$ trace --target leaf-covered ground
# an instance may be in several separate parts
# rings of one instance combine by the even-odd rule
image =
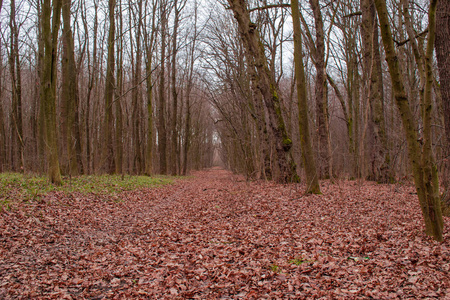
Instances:
[[[445,219],[445,242],[438,244],[425,236],[417,196],[411,186],[350,182],[322,183],[322,195],[302,196],[302,185],[281,185],[263,182],[247,182],[221,169],[197,172],[193,178],[181,180],[174,185],[138,191],[127,191],[119,197],[124,201],[112,201],[97,195],[87,196],[74,193],[53,192],[37,203],[24,203],[0,214],[0,299],[49,299],[302,299],[306,298],[341,299],[450,299],[450,219]]]

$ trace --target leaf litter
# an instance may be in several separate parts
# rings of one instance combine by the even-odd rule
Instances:
[[[340,181],[334,184],[324,181],[321,187],[323,195],[302,195],[302,185],[281,185],[270,182],[248,182],[224,170],[213,169],[195,173],[192,178],[180,180],[171,186],[122,192],[119,202],[99,196],[60,192],[51,193],[37,203],[20,203],[11,209],[0,213],[0,299],[291,299],[418,299],[450,299],[450,219],[445,217],[444,243],[436,243],[424,234],[420,208],[412,185],[381,185],[365,182]]]

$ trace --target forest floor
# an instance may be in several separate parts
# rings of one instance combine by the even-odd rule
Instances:
[[[116,200],[65,192],[52,192],[38,202],[20,203],[0,213],[0,299],[266,299],[409,299],[450,299],[450,219],[446,217],[444,243],[438,243],[425,236],[421,214],[414,188],[409,185],[378,185],[374,183],[352,181],[322,182],[321,187],[323,195],[303,195],[304,187],[300,185],[283,185],[267,182],[249,182],[224,170],[211,169],[162,187],[123,192]]]

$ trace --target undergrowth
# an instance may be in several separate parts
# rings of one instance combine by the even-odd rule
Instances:
[[[4,209],[9,209],[11,204],[18,201],[26,202],[29,201],[37,201],[46,195],[51,192],[63,192],[72,193],[108,195],[115,195],[121,192],[145,188],[157,187],[163,185],[169,184],[173,182],[173,177],[165,176],[147,177],[149,176],[141,176],[101,175],[86,175],[74,177],[63,177],[63,185],[57,186],[51,184],[45,176],[30,175],[18,173],[0,173],[0,211]]]

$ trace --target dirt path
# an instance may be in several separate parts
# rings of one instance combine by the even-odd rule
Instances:
[[[181,180],[172,186],[123,194],[120,199],[106,199],[73,195],[53,194],[39,204],[23,204],[17,209],[0,214],[0,298],[91,299],[243,299],[364,298],[417,298],[426,297],[444,299],[450,296],[450,249],[449,218],[446,219],[445,243],[437,244],[423,235],[419,208],[412,187],[351,182],[323,183],[323,196],[302,196],[302,187],[293,185],[283,186],[272,183],[248,182],[225,171],[216,169],[196,173],[193,178]]]

